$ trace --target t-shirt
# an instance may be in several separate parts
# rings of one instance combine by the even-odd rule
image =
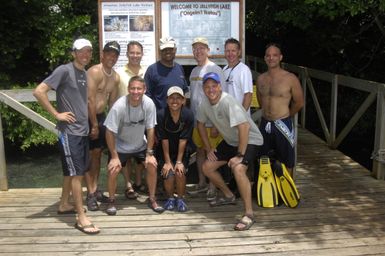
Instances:
[[[198,106],[199,106],[203,98],[207,98],[206,97],[203,90],[203,82],[202,80],[204,75],[210,72],[214,72],[218,74],[220,76],[221,80],[221,85],[225,85],[225,82],[223,72],[221,68],[213,62],[209,61],[206,65],[202,66],[198,66],[194,67],[190,75],[190,103],[191,103],[190,107],[194,113],[194,117],[196,117],[197,113]]]
[[[147,146],[147,141],[145,135],[146,129],[154,128],[156,124],[156,109],[152,100],[144,94],[140,105],[134,107],[129,104],[129,96],[122,96],[115,102],[108,114],[104,123],[107,128],[116,135],[116,150],[120,153],[136,153],[145,150]]]
[[[175,86],[180,86],[185,93],[188,91],[187,83],[182,66],[176,63],[175,62],[173,67],[168,67],[164,65],[159,61],[148,67],[144,77],[146,85],[146,95],[150,97],[154,102],[156,106],[157,110],[165,108],[167,104],[166,105],[167,92],[170,87]]]
[[[158,149],[160,150],[159,154],[163,159],[163,150],[161,140],[169,140],[169,153],[171,160],[175,161],[178,154],[179,140],[184,139],[189,140],[192,135],[194,118],[191,110],[182,106],[180,118],[176,124],[174,122],[169,111],[168,107],[157,112],[157,120],[156,133],[159,140]],[[187,150],[187,144],[186,147]]]
[[[56,91],[57,110],[59,113],[66,112],[70,112],[74,113],[76,119],[76,123],[69,124],[68,122],[58,121],[57,125],[57,129],[66,133],[79,136],[88,136],[89,131],[88,116],[88,110],[87,106],[88,102],[87,93],[87,78],[86,71],[77,69],[72,62],[67,64],[58,66],[50,76],[46,78],[43,82]]]
[[[202,123],[206,123],[209,119],[218,130],[228,145],[237,147],[239,143],[238,130],[237,125],[242,124],[240,123],[248,122],[250,125],[248,140],[248,144],[259,145],[263,145],[263,138],[257,126],[256,125],[244,109],[242,105],[236,101],[233,97],[225,92],[222,92],[221,97],[217,104],[211,105],[207,98],[204,99],[198,109],[197,120]]]
[[[241,62],[240,61],[237,65],[231,68],[226,65],[223,69],[225,79],[226,77],[226,82],[224,86],[224,91],[231,95],[242,105],[245,93],[253,93],[253,84],[252,75],[250,70],[248,66]],[[250,112],[250,110],[247,111]]]
[[[131,78],[136,75],[129,69],[127,63],[126,65],[122,67],[117,69],[116,71],[119,75],[120,77],[119,92],[119,96],[123,96],[128,94],[128,83]],[[145,72],[145,68],[141,66],[139,71],[137,75],[143,78]]]

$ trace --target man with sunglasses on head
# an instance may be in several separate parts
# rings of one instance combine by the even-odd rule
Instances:
[[[175,210],[179,212],[184,212],[188,210],[184,198],[186,190],[186,175],[190,154],[189,138],[191,138],[194,120],[193,111],[183,106],[186,102],[183,91],[179,86],[171,86],[167,92],[167,106],[163,109],[157,112],[157,121],[156,132],[159,143],[157,147],[157,154],[159,161],[159,168],[164,181],[164,186],[166,194],[168,198],[163,208],[170,211]],[[177,198],[173,197],[176,189]]]
[[[108,205],[106,211],[108,215],[116,215],[117,211],[115,204],[115,195],[117,184],[117,177],[120,171],[132,157],[139,165],[143,165],[146,169],[146,179],[149,193],[148,206],[157,213],[161,213],[165,210],[158,205],[155,197],[157,180],[157,161],[154,155],[154,149],[156,117],[156,109],[152,100],[144,94],[146,90],[144,79],[138,76],[134,76],[129,80],[128,89],[128,95],[122,97],[117,100],[109,112],[104,123],[106,127],[106,139],[109,151],[108,172],[108,188],[109,194]]]
[[[232,38],[230,38],[225,41],[225,57],[228,63],[223,69],[225,79],[226,79],[222,89],[231,95],[243,106],[246,111],[250,114],[250,107],[252,99],[253,90],[253,86],[252,75],[249,67],[240,61],[241,53],[241,46],[239,40]]]

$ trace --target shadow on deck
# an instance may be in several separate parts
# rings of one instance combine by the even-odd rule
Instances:
[[[60,188],[32,189],[12,189],[6,192],[0,192],[0,254],[7,255],[194,255],[253,255],[257,254],[280,255],[380,255],[385,251],[385,182],[370,177],[370,172],[338,151],[329,149],[324,142],[305,130],[299,130],[298,162],[296,176],[296,182],[302,198],[298,208],[292,209],[282,206],[271,209],[258,208],[255,204],[256,223],[249,231],[243,232],[232,231],[235,219],[241,215],[242,203],[238,200],[238,206],[210,208],[203,196],[187,198],[191,210],[186,213],[166,212],[160,215],[153,212],[147,208],[144,196],[135,201],[126,201],[122,195],[118,196],[119,207],[117,216],[108,216],[101,211],[88,213],[92,219],[103,231],[97,236],[87,236],[73,228],[75,220],[73,216],[61,216],[56,214]]]

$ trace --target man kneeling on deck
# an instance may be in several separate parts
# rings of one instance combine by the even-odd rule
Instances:
[[[207,154],[207,158],[203,164],[202,170],[214,185],[222,191],[225,197],[218,197],[214,200],[210,202],[210,206],[217,206],[231,204],[235,204],[235,196],[225,183],[221,175],[216,169],[226,164],[231,168],[238,186],[240,194],[244,204],[245,212],[243,216],[233,228],[239,231],[248,230],[254,222],[252,205],[251,186],[247,174],[248,163],[252,164],[255,160],[258,153],[259,148],[263,143],[263,138],[258,128],[244,109],[233,97],[222,90],[218,74],[211,72],[203,76],[203,89],[206,97],[202,102],[198,109],[197,118],[197,126]],[[224,140],[218,145],[216,149],[211,148],[208,140],[208,136],[204,124],[208,120],[218,129]]]

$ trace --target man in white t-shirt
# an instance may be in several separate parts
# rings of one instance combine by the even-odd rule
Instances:
[[[188,192],[191,194],[195,194],[207,191],[207,198],[209,201],[215,198],[216,194],[216,188],[211,184],[209,188],[206,183],[206,179],[202,171],[202,165],[206,157],[201,138],[196,127],[196,120],[197,110],[202,101],[205,97],[203,90],[203,86],[202,79],[204,75],[210,72],[216,72],[221,78],[223,84],[224,82],[224,78],[223,73],[220,67],[208,58],[210,50],[208,40],[203,37],[198,37],[193,40],[192,47],[194,58],[197,62],[197,66],[192,71],[190,75],[190,96],[191,108],[193,112],[195,121],[194,124],[193,137],[193,141],[197,147],[196,152],[196,156],[198,175],[198,183],[195,190]],[[205,124],[209,138],[210,145],[215,148],[219,144],[222,139],[217,130],[210,122]]]
[[[228,38],[225,43],[225,57],[228,63],[223,69],[225,79],[225,83],[223,85],[223,90],[231,95],[243,106],[246,111],[250,114],[250,107],[252,99],[253,90],[253,86],[252,75],[249,67],[240,61],[241,51],[241,46],[238,40],[232,38]]]

